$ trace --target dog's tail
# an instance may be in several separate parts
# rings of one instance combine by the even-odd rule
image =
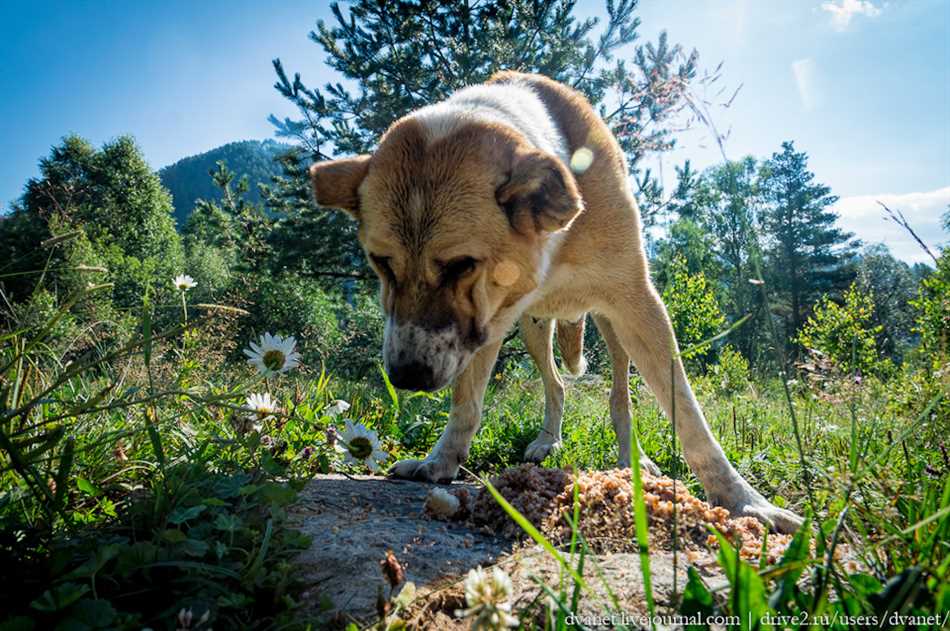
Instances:
[[[586,314],[574,322],[557,320],[556,327],[557,341],[565,367],[574,375],[582,375],[586,371],[587,363],[583,353],[584,347],[584,337],[586,318]]]

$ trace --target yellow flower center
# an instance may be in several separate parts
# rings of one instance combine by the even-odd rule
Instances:
[[[262,362],[267,368],[273,371],[278,371],[283,368],[286,359],[284,354],[278,350],[270,350],[263,354]]]
[[[360,460],[364,460],[370,457],[373,452],[373,446],[369,439],[365,437],[356,437],[348,443],[347,447],[351,455],[355,458]]]

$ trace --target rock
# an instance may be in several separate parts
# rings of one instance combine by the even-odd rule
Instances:
[[[464,524],[432,520],[424,514],[425,498],[432,484],[366,476],[345,476],[332,474],[315,477],[301,493],[299,502],[291,510],[297,528],[312,537],[312,547],[297,559],[305,581],[311,585],[304,594],[306,606],[317,610],[328,599],[334,610],[363,623],[375,620],[378,589],[382,586],[389,592],[379,564],[391,548],[405,572],[407,581],[414,582],[420,589],[420,595],[445,581],[452,582],[477,565],[493,565],[501,554],[512,551],[513,541],[480,531]],[[455,483],[451,488],[466,487],[475,492],[474,486]]]

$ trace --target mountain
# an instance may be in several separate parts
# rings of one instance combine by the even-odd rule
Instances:
[[[173,164],[162,168],[158,173],[163,184],[173,196],[174,214],[179,227],[183,226],[198,199],[217,200],[221,199],[220,190],[213,183],[208,171],[215,169],[217,161],[224,161],[229,169],[239,177],[248,175],[250,187],[248,198],[255,202],[260,202],[257,183],[269,184],[271,176],[280,174],[280,166],[274,159],[292,146],[271,140],[247,140],[229,143],[200,154],[184,158]]]

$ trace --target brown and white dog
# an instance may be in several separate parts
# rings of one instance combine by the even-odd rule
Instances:
[[[712,435],[683,371],[669,317],[649,278],[637,204],[630,189],[625,155],[604,122],[580,93],[542,76],[502,71],[485,84],[462,89],[443,102],[417,110],[393,123],[373,154],[315,164],[310,170],[318,204],[347,210],[358,220],[358,238],[381,281],[381,302],[387,317],[383,351],[385,367],[393,384],[401,388],[433,391],[453,383],[453,403],[446,429],[426,459],[396,462],[392,475],[435,481],[454,479],[479,426],[486,386],[505,333],[523,316],[523,333],[547,344],[548,356],[535,357],[542,369],[549,360],[552,321],[576,322],[589,311],[614,353],[615,384],[611,417],[620,443],[620,463],[629,463],[630,451],[626,371],[629,356],[669,416],[675,398],[676,426],[687,460],[711,500],[738,515],[751,515],[781,531],[794,531],[801,523],[799,516],[771,504],[737,473]],[[546,413],[546,426],[526,454],[536,460],[555,447],[560,435],[560,409]]]

